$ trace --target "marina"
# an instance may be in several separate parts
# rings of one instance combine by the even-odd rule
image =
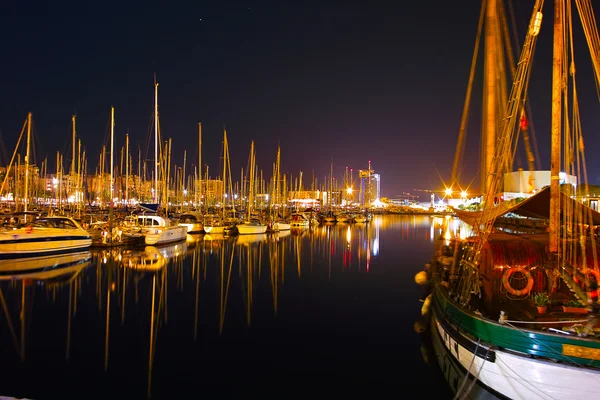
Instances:
[[[590,0],[483,0],[467,6],[445,1],[355,5],[253,2],[248,4],[193,2],[182,9],[169,2],[143,5],[120,3],[118,12],[102,14],[84,4],[66,7],[28,4],[26,12],[0,16],[3,63],[0,105],[0,400],[103,399],[384,398],[476,400],[588,399],[600,393],[600,177],[598,99],[600,95],[600,16]]]
[[[446,395],[445,383],[423,361],[420,337],[412,330],[412,323],[419,318],[418,291],[411,278],[418,269],[418,260],[433,251],[434,239],[443,223],[440,217],[381,215],[366,224],[327,224],[270,234],[234,236],[188,235],[186,241],[161,247],[147,246],[93,250],[46,259],[28,259],[33,270],[10,271],[10,265],[2,265],[0,331],[3,358],[1,395],[34,399],[101,398],[175,398],[193,393],[211,398],[256,395],[272,397],[291,390],[294,395],[309,395],[315,392],[334,395],[362,393],[376,397],[397,389],[426,398]],[[410,360],[413,367],[405,376],[396,360]]]

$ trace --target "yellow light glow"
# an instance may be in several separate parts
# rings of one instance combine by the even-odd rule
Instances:
[[[353,192],[353,191],[352,187],[348,187],[346,190],[347,194],[351,195]]]
[[[452,194],[452,189],[450,188],[446,188],[445,193],[448,197],[449,196]]]
[[[467,193],[466,191],[462,191],[461,194],[462,197],[465,198],[467,197]]]

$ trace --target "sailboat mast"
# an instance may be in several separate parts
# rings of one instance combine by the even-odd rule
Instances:
[[[496,68],[497,64],[497,55],[499,51],[498,44],[499,21],[497,10],[497,0],[487,0],[485,22],[485,37],[484,42],[485,47],[484,70],[484,95],[483,100],[484,104],[483,135],[482,139],[481,192],[486,194],[491,185],[493,162],[497,140],[498,116],[497,93],[498,89],[497,72]]]
[[[254,141],[251,141],[250,160],[250,167],[249,176],[250,180],[249,187],[249,196],[247,210],[247,216],[249,222],[251,218],[251,213],[254,203],[254,194],[255,190],[254,185],[255,163],[254,154]]]
[[[202,150],[201,152],[202,146],[202,125],[200,121],[198,124],[198,166],[199,176],[200,192],[202,189]],[[202,196],[200,196],[200,201],[202,200]],[[197,188],[196,191],[197,193]]]
[[[112,204],[114,196],[113,195],[113,175],[114,159],[113,155],[114,149],[114,107],[111,106],[111,126],[110,151],[110,204]]]
[[[280,146],[278,145],[277,155],[276,162],[276,175],[275,190],[276,196],[275,203],[278,207],[281,206],[281,197],[280,176]]]
[[[183,164],[182,175],[182,180],[181,178],[182,186],[182,193],[185,197],[185,193],[186,189],[185,190],[186,184],[186,167],[187,159],[186,161],[187,155],[187,150],[184,150]],[[183,207],[183,202],[182,200],[180,207],[181,211]]]
[[[555,0],[554,20],[553,64],[552,87],[552,107],[551,130],[551,152],[550,173],[551,177],[550,188],[550,193],[549,250],[553,253],[558,253],[559,215],[559,194],[560,189],[559,184],[559,179],[561,152],[561,123],[562,101],[563,69],[563,49],[564,45],[563,38],[563,0]]]
[[[29,174],[29,165],[30,147],[31,127],[32,113],[30,112],[28,113],[27,134],[26,148],[25,165],[25,181],[24,204],[24,211],[27,212],[28,208],[28,196]]]
[[[129,202],[128,200],[128,196],[129,176],[129,140],[128,133],[126,133],[126,171],[125,192],[125,198],[126,204],[127,206]]]
[[[76,123],[76,116],[72,114],[72,158],[71,171],[71,175],[72,177],[75,173],[76,169],[75,163],[76,159],[76,153],[75,149],[76,145],[76,127],[75,129]]]
[[[153,196],[153,202],[157,202],[158,180],[158,103],[157,99],[158,95],[158,84],[155,80],[154,109],[154,132],[155,136],[154,145],[154,180],[155,180]]]
[[[223,153],[223,171],[222,175],[223,181],[223,189],[222,187],[223,193],[222,199],[223,205],[223,211],[222,209],[223,218],[225,217],[226,195],[226,181],[227,159],[228,145],[227,141],[226,130],[224,130]]]

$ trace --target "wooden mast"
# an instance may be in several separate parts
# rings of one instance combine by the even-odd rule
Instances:
[[[549,228],[550,252],[554,253],[558,253],[559,217],[559,211],[560,207],[559,196],[560,192],[559,182],[561,143],[561,123],[562,101],[563,69],[563,0],[555,0],[554,17],[553,65],[552,82],[552,108],[551,131],[551,152],[550,173],[551,177],[550,188],[550,213]]]
[[[498,107],[497,103],[498,95],[498,86],[496,65],[497,61],[497,55],[499,50],[497,37],[498,27],[497,0],[487,0],[485,23],[485,36],[484,43],[485,47],[484,70],[484,87],[483,108],[484,116],[482,126],[483,131],[482,140],[481,177],[481,193],[486,194],[491,186],[492,172],[497,136],[498,120]]]

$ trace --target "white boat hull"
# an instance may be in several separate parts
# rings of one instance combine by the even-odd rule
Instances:
[[[479,382],[474,383],[479,387],[469,398],[482,398],[473,395],[482,389],[490,393],[497,393],[508,398],[529,400],[540,399],[582,399],[595,397],[600,390],[600,370],[583,368],[509,353],[500,349],[494,349],[495,357],[494,361],[485,360],[460,344],[445,329],[436,318],[434,313],[432,317],[432,335],[437,335],[445,350],[445,354],[437,354],[441,369],[448,374],[452,372],[451,363],[459,364],[464,376],[468,370],[471,379],[466,381],[454,378],[449,382],[456,382],[450,387],[455,391],[460,391],[462,397],[472,386],[472,378],[477,377]],[[457,376],[460,371],[453,371]],[[478,342],[472,342],[475,346]]]
[[[187,228],[187,233],[201,233],[205,231],[202,223],[179,223],[179,226],[183,226]]]
[[[63,229],[57,230],[42,228],[21,228],[4,232],[0,232],[0,258],[14,258],[66,252],[88,249],[92,245],[92,240],[90,235],[79,230],[67,230]]]
[[[279,231],[290,230],[291,226],[291,224],[290,223],[278,222],[274,222],[273,225],[273,230],[275,231]]]
[[[238,224],[237,227],[238,232],[240,235],[245,234],[260,234],[265,233],[267,229],[267,225],[242,224]]]
[[[155,228],[151,229],[146,233],[145,238],[145,244],[150,245],[157,245],[175,242],[185,240],[187,235],[187,228],[183,226],[170,226],[165,228]]]

